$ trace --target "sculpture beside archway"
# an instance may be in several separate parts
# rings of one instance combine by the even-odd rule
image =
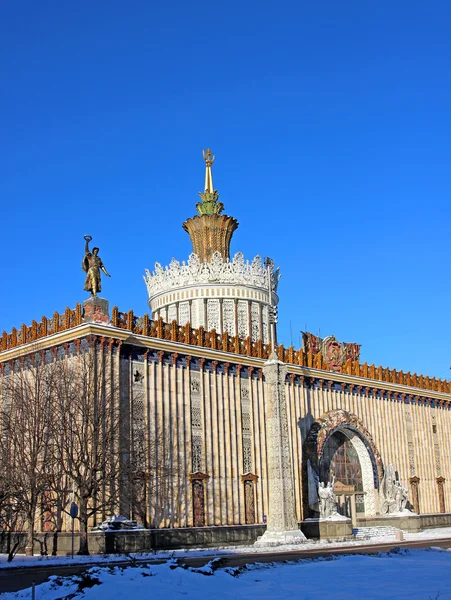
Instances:
[[[366,516],[378,514],[379,506],[379,499],[377,491],[383,476],[383,468],[381,456],[369,432],[357,416],[342,409],[337,409],[324,414],[313,423],[304,445],[304,465],[310,460],[310,464],[318,479],[325,481],[329,478],[330,458],[324,451],[327,443],[338,432],[350,443],[357,454],[361,470],[362,491],[365,496],[365,512]],[[308,486],[308,481],[304,481],[304,485]]]

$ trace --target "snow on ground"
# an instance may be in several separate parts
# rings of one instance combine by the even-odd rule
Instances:
[[[278,564],[256,564],[234,569],[215,569],[214,563],[200,570],[179,568],[172,560],[160,565],[133,567],[92,567],[86,576],[54,577],[49,582],[36,586],[36,600],[55,600],[68,597],[74,600],[93,600],[137,598],[196,600],[202,599],[227,600],[286,600],[295,598],[302,600],[378,600],[382,599],[399,600],[451,600],[451,552],[438,549],[424,550],[411,550],[404,549],[387,554],[343,556]],[[31,598],[31,589],[0,595],[1,600],[23,600]]]
[[[289,551],[316,550],[348,547],[351,549],[356,546],[389,543],[392,547],[395,540],[394,536],[386,536],[384,537],[376,537],[366,540],[355,540],[340,542],[334,541],[310,541],[300,544],[277,547],[234,546],[230,547],[187,549],[183,549],[172,551],[162,551],[147,553],[139,553],[127,555],[108,555],[74,556],[74,559],[66,556],[38,556],[30,557],[23,555],[18,555],[8,564],[6,554],[0,554],[0,568],[13,568],[37,566],[43,566],[47,567],[51,565],[106,563],[128,561],[135,559],[154,560],[176,557],[177,558],[201,556],[222,556],[234,554],[273,553],[279,551]],[[405,540],[412,541],[417,540],[421,541],[451,538],[451,527],[447,528],[429,529],[416,534],[404,533]]]

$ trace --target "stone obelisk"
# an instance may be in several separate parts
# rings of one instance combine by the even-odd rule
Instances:
[[[255,545],[274,545],[302,543],[306,538],[300,530],[296,516],[294,484],[288,430],[288,420],[285,389],[285,382],[287,371],[287,365],[279,361],[274,350],[275,332],[275,325],[277,321],[276,308],[272,306],[270,311],[271,337],[271,353],[263,368],[266,385],[267,398],[266,423],[268,479],[269,505],[267,519],[267,529],[264,535],[257,541]],[[268,279],[270,287],[270,299],[272,294],[270,273],[268,267]]]

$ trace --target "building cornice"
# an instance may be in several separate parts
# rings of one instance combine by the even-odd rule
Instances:
[[[21,356],[41,351],[59,345],[92,335],[102,338],[110,338],[121,341],[125,344],[172,353],[176,353],[199,358],[261,369],[265,365],[266,359],[214,349],[142,335],[135,334],[128,330],[108,325],[92,323],[87,323],[37,340],[0,353],[0,362],[8,362]],[[394,392],[401,395],[415,396],[451,402],[451,394],[432,390],[398,384],[325,370],[290,364],[287,364],[289,374],[306,378],[325,381],[386,392]]]
[[[126,340],[131,335],[128,331],[107,325],[103,325],[92,323],[87,323],[59,332],[55,333],[26,344],[20,345],[12,349],[4,351],[0,353],[0,362],[5,362],[10,361],[21,356],[41,351],[68,342],[83,338],[89,335],[95,335],[122,340]]]

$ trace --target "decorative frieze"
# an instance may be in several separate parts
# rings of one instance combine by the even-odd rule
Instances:
[[[434,451],[436,470],[437,477],[440,478],[442,474],[441,463],[439,438],[437,430],[436,416],[432,411],[432,430],[434,447]]]
[[[413,439],[413,427],[411,413],[410,404],[408,401],[405,405],[406,434],[407,434],[408,449],[409,465],[410,476],[414,477],[416,471],[415,458],[414,446]]]
[[[190,396],[191,418],[191,436],[192,458],[192,472],[200,472],[203,468],[203,438],[202,415],[202,405],[201,392],[200,373],[198,372],[190,371]]]
[[[249,380],[243,380],[240,390],[241,394],[241,414],[242,436],[243,460],[243,469],[245,473],[251,472],[253,470],[252,451],[251,413],[250,410],[250,403]]]
[[[133,450],[132,457],[132,466],[133,472],[146,471],[146,465],[145,428],[144,383],[144,377],[143,364],[132,360],[130,364],[131,372],[131,387],[132,393],[131,403],[132,441],[132,446]]]
[[[238,301],[238,334],[240,338],[247,338],[249,334],[248,318],[247,303],[244,301]]]
[[[207,299],[207,330],[209,331],[214,330],[220,332],[220,310],[219,299]]]

